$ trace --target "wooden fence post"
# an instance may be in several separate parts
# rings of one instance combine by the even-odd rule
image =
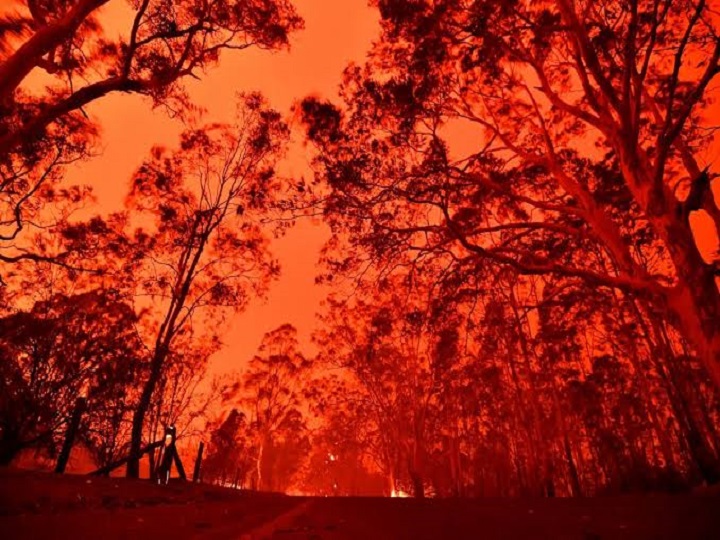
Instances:
[[[179,477],[183,480],[187,480],[186,474],[178,452],[176,447],[174,443],[172,449],[173,456],[173,460],[178,471]]]
[[[77,432],[80,424],[81,418],[86,406],[86,397],[78,397],[76,400],[74,409],[69,423],[67,429],[62,449],[58,458],[55,469],[55,473],[64,473],[67,465]]]
[[[194,467],[193,477],[192,482],[196,483],[200,481],[201,465],[203,455],[204,447],[204,443],[202,440],[199,445],[198,451]]]

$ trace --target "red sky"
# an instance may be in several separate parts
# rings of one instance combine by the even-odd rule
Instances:
[[[293,102],[309,94],[318,94],[332,98],[336,96],[344,67],[352,60],[361,61],[379,29],[376,13],[367,6],[367,0],[293,0],[305,23],[305,29],[293,36],[291,50],[276,53],[256,49],[225,53],[218,67],[209,72],[201,80],[190,85],[191,96],[197,104],[207,109],[207,120],[216,121],[230,117],[234,110],[235,92],[260,90],[278,110],[288,113]],[[224,340],[228,346],[212,360],[211,372],[233,371],[254,354],[264,333],[286,322],[296,325],[305,348],[309,349],[309,338],[315,323],[315,315],[325,294],[321,288],[314,286],[315,266],[320,248],[329,234],[323,226],[302,222],[274,244],[274,253],[281,261],[283,274],[272,288],[267,302],[254,301],[245,312],[233,318]],[[102,155],[74,171],[68,180],[92,185],[102,210],[110,211],[121,208],[131,174],[148,155],[149,149],[155,144],[174,146],[183,125],[171,119],[161,110],[151,111],[149,101],[135,96],[113,95],[97,102],[87,109],[102,125]],[[296,175],[308,174],[308,161],[297,142],[282,167],[284,172]],[[125,28],[122,3],[112,2],[102,16],[116,23],[118,28]]]

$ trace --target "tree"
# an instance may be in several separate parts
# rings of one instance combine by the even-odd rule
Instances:
[[[241,382],[237,383],[233,394],[227,400],[237,402],[247,414],[248,421],[254,435],[255,475],[255,489],[278,489],[279,483],[274,485],[268,477],[279,454],[292,449],[292,445],[302,443],[305,426],[304,415],[301,408],[303,396],[310,383],[310,362],[299,352],[296,329],[289,324],[285,324],[265,334],[258,350],[258,354],[251,359]],[[286,473],[297,471],[298,464],[286,464]],[[283,478],[285,485],[289,484],[290,478]],[[283,445],[289,446],[284,450],[280,450]]]
[[[54,253],[33,252],[28,245],[32,243],[32,232],[57,232],[66,226],[70,208],[76,208],[83,201],[89,198],[89,190],[78,187],[64,188],[58,186],[62,178],[65,167],[86,157],[84,148],[78,146],[71,136],[57,141],[43,141],[43,149],[37,156],[26,156],[22,161],[16,160],[0,161],[0,262],[8,264],[25,260],[42,261],[55,261],[59,264],[68,266],[72,254],[65,250]],[[52,204],[56,212],[47,212],[46,208]]]
[[[583,281],[553,276],[521,276],[510,267],[500,271],[473,258],[450,260],[440,268],[436,258],[415,258],[413,252],[396,255],[389,265],[356,248],[352,255],[367,261],[357,275],[354,263],[344,266],[329,254],[346,247],[349,235],[332,239],[324,277],[336,286],[335,296],[329,300],[324,329],[317,337],[321,359],[337,369],[344,383],[337,389],[324,392],[319,413],[328,420],[338,416],[347,430],[341,433],[374,458],[374,468],[390,478],[394,490],[421,485],[436,496],[468,495],[483,496],[562,496],[655,489],[676,489],[716,480],[719,461],[714,436],[701,409],[716,410],[718,396],[709,390],[707,373],[698,372],[696,359],[675,360],[672,350],[658,351],[656,340],[671,329],[658,313],[636,311],[640,300],[617,295],[613,289],[588,287]],[[691,377],[695,390],[681,398],[675,382]],[[693,394],[704,403],[690,412],[687,401]],[[682,346],[682,340],[677,335],[667,338],[675,346]],[[670,379],[666,369],[682,366]],[[335,450],[341,454],[348,451],[342,443]]]
[[[321,405],[323,412],[317,412],[317,419],[322,421],[321,427],[313,431],[311,452],[302,470],[297,487],[297,492],[319,496],[382,496],[387,490],[385,479],[373,462],[371,445],[363,436],[367,426],[362,415],[358,415],[355,410],[344,406],[348,399],[346,392],[351,392],[346,386],[329,384],[323,380],[320,384],[324,400],[317,396],[313,401]]]
[[[192,115],[194,108],[184,89],[184,80],[195,77],[217,63],[222,52],[257,47],[272,49],[287,47],[290,34],[301,28],[303,24],[289,0],[184,0],[170,3],[164,0],[112,1],[124,28],[112,28],[103,8],[110,0],[29,0],[16,3],[18,8],[0,13],[0,205],[0,251],[16,240],[22,228],[35,227],[33,211],[45,201],[43,185],[55,183],[67,164],[91,157],[98,130],[83,108],[113,93],[137,94],[151,98],[153,107],[164,106],[171,115],[186,117]],[[0,253],[0,262],[11,263],[27,259],[62,260],[66,252],[44,255],[12,251],[8,254]]]
[[[288,0],[256,0],[239,2],[234,0],[183,1],[170,4],[159,0],[127,2],[129,25],[120,37],[108,37],[104,32],[101,9],[110,0],[58,0],[47,4],[30,0],[24,12],[5,15],[4,33],[0,37],[0,45],[7,51],[19,38],[21,42],[5,58],[0,67],[0,101],[3,105],[3,133],[0,139],[0,155],[5,156],[21,144],[28,144],[66,123],[82,126],[87,124],[81,113],[82,107],[113,92],[137,93],[151,97],[156,105],[164,105],[178,113],[187,105],[181,82],[214,64],[223,50],[240,50],[255,46],[273,49],[288,46],[288,34],[302,27],[302,22]],[[49,76],[53,84],[45,95],[38,98],[20,89],[22,83],[35,71],[41,71]]]
[[[164,437],[166,426],[175,426],[177,441],[185,440],[185,444],[192,444],[208,430],[208,419],[218,405],[222,403],[222,395],[227,386],[218,378],[210,379],[207,368],[210,357],[220,349],[221,344],[215,335],[196,332],[192,330],[178,336],[173,345],[173,349],[166,362],[146,416],[144,435],[148,441],[156,441]],[[153,450],[148,453],[150,474],[153,478],[157,471],[157,451]]]
[[[117,293],[104,289],[70,296],[58,294],[46,301],[38,302],[27,312],[21,311],[0,320],[2,387],[0,403],[0,463],[7,464],[24,448],[46,448],[52,455],[63,432],[63,427],[71,415],[76,398],[82,395],[88,397],[83,432],[106,413],[105,407],[126,395],[139,378],[144,366],[136,355],[139,345],[134,326],[136,315]]]
[[[441,412],[440,403],[451,398],[449,394],[462,354],[458,347],[460,318],[444,311],[432,283],[435,274],[428,272],[415,274],[411,271],[406,275],[383,277],[376,281],[367,273],[364,280],[359,282],[352,301],[343,301],[341,295],[328,301],[329,311],[322,316],[327,328],[317,334],[316,339],[321,349],[321,357],[329,368],[341,370],[348,380],[348,387],[336,394],[340,403],[333,406],[342,408],[364,426],[355,430],[358,436],[364,434],[368,437],[363,441],[387,477],[389,492],[397,491],[399,482],[404,482],[418,498],[425,495],[431,451],[437,440],[432,429],[434,423],[444,423],[437,417]]]
[[[245,486],[245,480],[254,467],[252,453],[252,436],[244,414],[233,408],[224,420],[211,431],[207,457],[203,463],[204,480],[221,485],[231,484]]]
[[[522,275],[553,275],[642,298],[683,332],[720,388],[720,294],[716,282],[718,258],[705,261],[697,248],[690,221],[693,212],[703,212],[718,229],[720,214],[711,194],[712,173],[698,165],[699,151],[708,140],[704,133],[713,126],[703,113],[709,85],[719,71],[720,46],[716,22],[704,0],[689,2],[570,2],[563,0],[534,3],[377,0],[384,31],[365,67],[349,67],[343,93],[346,111],[311,98],[302,104],[310,139],[319,147],[318,173],[332,190],[326,212],[335,229],[353,231],[355,245],[366,247],[385,262],[400,250],[413,250],[419,257],[470,258],[511,269]],[[480,141],[467,155],[460,155],[451,139],[451,129],[463,127]]]
[[[132,433],[131,452],[136,453],[141,447],[145,418],[158,385],[167,369],[179,337],[188,334],[199,317],[203,317],[205,329],[213,334],[228,311],[242,310],[253,295],[262,295],[278,272],[277,263],[269,256],[267,239],[262,228],[262,220],[269,216],[282,185],[273,169],[288,139],[288,130],[277,112],[268,109],[260,97],[254,94],[240,97],[237,122],[233,125],[212,125],[202,129],[190,130],[183,135],[180,149],[170,155],[160,147],[153,150],[151,159],[141,166],[133,178],[131,192],[127,200],[130,222],[143,216],[152,220],[152,229],[136,228],[134,240],[139,266],[132,269],[138,302],[144,296],[150,300],[151,326],[146,334],[149,338],[150,370],[135,410]],[[128,476],[138,476],[138,460],[132,460],[128,468]]]

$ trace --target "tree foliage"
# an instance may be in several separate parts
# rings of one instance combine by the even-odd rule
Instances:
[[[287,323],[265,334],[256,354],[249,362],[246,370],[224,396],[225,402],[233,407],[230,413],[213,433],[212,454],[215,480],[222,483],[234,473],[238,476],[242,485],[251,485],[257,490],[284,491],[293,485],[293,479],[303,464],[310,445],[306,427],[306,413],[303,406],[310,384],[310,362],[299,352],[296,329]]]
[[[250,298],[263,295],[278,269],[268,250],[268,240],[262,227],[262,220],[271,213],[275,198],[282,186],[273,170],[288,137],[287,128],[277,112],[270,110],[258,95],[240,97],[237,122],[233,125],[213,125],[185,132],[178,151],[170,156],[161,148],[154,149],[150,160],[141,166],[133,178],[131,192],[126,202],[131,226],[133,219],[151,218],[152,228],[138,227],[133,234],[133,241],[139,262],[132,270],[137,295],[150,299],[149,309],[157,311],[147,332],[147,348],[151,357],[151,371],[146,381],[133,420],[132,451],[140,450],[145,417],[154,393],[170,361],[174,346],[179,339],[192,333],[192,323],[202,316],[211,340],[219,338],[215,331],[228,313],[244,309]],[[137,475],[137,463],[129,468],[129,475]]]
[[[717,260],[704,260],[695,242],[689,215],[700,210],[718,227],[720,215],[711,191],[712,173],[699,165],[699,151],[715,125],[703,113],[709,85],[717,74],[720,53],[715,22],[705,1],[687,3],[667,2],[431,2],[399,0],[378,2],[384,32],[365,66],[352,66],[346,71],[342,108],[311,98],[301,104],[310,139],[318,147],[317,172],[330,190],[326,216],[336,231],[348,231],[357,250],[386,265],[395,265],[398,258],[461,260],[510,268],[523,275],[552,275],[644,298],[678,327],[695,349],[718,385],[719,359]],[[451,134],[460,128],[478,141],[467,150]],[[365,259],[352,253],[337,264],[358,266]]]
[[[65,425],[72,413],[76,398],[82,395],[87,397],[88,418],[85,424],[88,439],[97,442],[90,447],[97,448],[115,435],[127,413],[124,400],[146,366],[137,355],[140,344],[134,327],[137,317],[129,305],[111,291],[99,290],[70,296],[58,294],[45,301],[37,302],[29,311],[19,311],[0,320],[2,385],[0,444],[2,451],[2,463],[6,464],[25,448],[45,448],[52,456],[61,443]]]
[[[97,127],[84,108],[114,93],[136,94],[149,98],[153,107],[164,107],[171,115],[187,119],[194,116],[197,109],[187,94],[184,84],[188,78],[197,79],[209,68],[217,64],[222,52],[256,47],[277,49],[289,46],[289,35],[302,27],[302,21],[288,0],[184,0],[178,3],[159,0],[59,0],[48,1],[28,0],[0,12],[0,262],[11,263],[27,259],[62,261],[70,254],[66,251],[44,254],[27,251],[27,242],[22,241],[21,230],[48,226],[38,218],[38,206],[48,203],[48,197],[67,165],[88,158],[97,151]]]

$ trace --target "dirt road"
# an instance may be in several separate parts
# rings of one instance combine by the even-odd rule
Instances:
[[[7,539],[116,539],[145,538],[254,540],[264,538],[285,540],[412,539],[577,539],[581,540],[620,539],[720,539],[720,498],[716,495],[657,495],[595,498],[574,500],[550,499],[516,500],[429,500],[366,498],[298,498],[275,495],[242,493],[213,487],[179,484],[163,487],[117,479],[90,479],[83,477],[0,473],[0,537]]]

